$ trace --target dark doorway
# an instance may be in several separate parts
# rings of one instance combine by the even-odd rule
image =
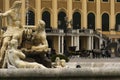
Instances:
[[[33,11],[29,10],[28,11],[26,14],[26,25],[35,25],[35,15]]]
[[[73,29],[81,29],[81,14],[79,12],[75,12],[73,15]]]
[[[102,16],[102,31],[109,31],[109,15],[106,13],[105,12]]]
[[[119,12],[116,16],[116,24],[115,29],[116,31],[120,31],[120,14]]]
[[[58,17],[58,28],[60,29],[64,29],[64,31],[67,27],[66,22],[66,13],[64,12],[59,12]]]
[[[87,17],[87,21],[88,29],[92,29],[95,30],[95,15],[93,13],[89,13]]]
[[[44,20],[46,24],[45,28],[46,27],[47,28],[51,28],[51,23],[50,25],[51,19],[50,21],[51,17],[51,16],[49,12],[48,11],[44,11],[42,15],[42,20]]]

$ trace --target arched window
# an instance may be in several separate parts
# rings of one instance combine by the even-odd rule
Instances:
[[[120,14],[119,12],[116,16],[116,24],[115,29],[116,31],[120,31]]]
[[[102,31],[109,31],[109,15],[106,13],[105,12],[102,16]]]
[[[64,29],[64,31],[67,27],[66,22],[67,20],[66,13],[61,11],[61,12],[58,13],[58,28],[60,29]]]
[[[28,11],[26,14],[26,25],[35,25],[35,15],[33,11],[29,10]]]
[[[50,25],[51,19],[50,21],[51,17],[51,16],[49,12],[48,11],[44,11],[42,14],[42,20],[44,20],[46,24],[46,28],[51,28],[51,23]]]
[[[73,29],[80,29],[81,27],[81,14],[78,12],[74,12],[73,17],[73,24],[72,22],[73,26]]]
[[[87,17],[87,21],[88,29],[92,29],[95,30],[95,15],[93,13],[89,13]]]

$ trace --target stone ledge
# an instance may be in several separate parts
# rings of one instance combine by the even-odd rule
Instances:
[[[19,78],[16,80],[22,80],[20,79],[24,80],[24,78],[39,78],[38,80],[41,78],[65,78],[65,79],[67,78],[74,78],[72,77],[80,79],[91,78],[88,80],[93,79],[99,78],[102,79],[110,78],[110,80],[112,80],[112,78],[115,78],[120,79],[120,68],[114,68],[110,67],[108,68],[67,68],[51,69],[0,69],[0,79],[4,80],[2,79],[5,79],[6,80],[10,78],[12,80],[11,78]],[[73,80],[75,79],[71,79]]]

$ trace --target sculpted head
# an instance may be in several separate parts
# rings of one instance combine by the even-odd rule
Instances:
[[[38,29],[44,29],[45,27],[45,22],[43,20],[39,20],[38,25]]]
[[[11,8],[20,8],[22,4],[22,2],[20,1],[15,1],[12,6]]]
[[[11,47],[17,48],[18,46],[18,41],[16,39],[12,39],[9,44]]]

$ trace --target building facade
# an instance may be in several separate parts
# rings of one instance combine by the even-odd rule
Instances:
[[[22,1],[21,16],[22,25],[27,26],[31,26],[35,27],[37,24],[38,20],[43,19],[46,23],[46,27],[47,37],[49,45],[49,47],[54,48],[58,54],[62,54],[66,52],[70,46],[76,46],[76,50],[80,50],[85,48],[85,49],[89,50],[93,49],[97,49],[101,48],[101,44],[103,44],[104,40],[102,33],[103,34],[107,35],[106,36],[114,41],[120,38],[119,33],[120,35],[120,6],[120,0],[20,0]],[[15,0],[0,0],[0,12],[4,12],[8,10],[12,5]],[[6,21],[7,20],[2,20],[2,25],[0,26],[7,26]],[[99,33],[94,33],[97,32]]]

